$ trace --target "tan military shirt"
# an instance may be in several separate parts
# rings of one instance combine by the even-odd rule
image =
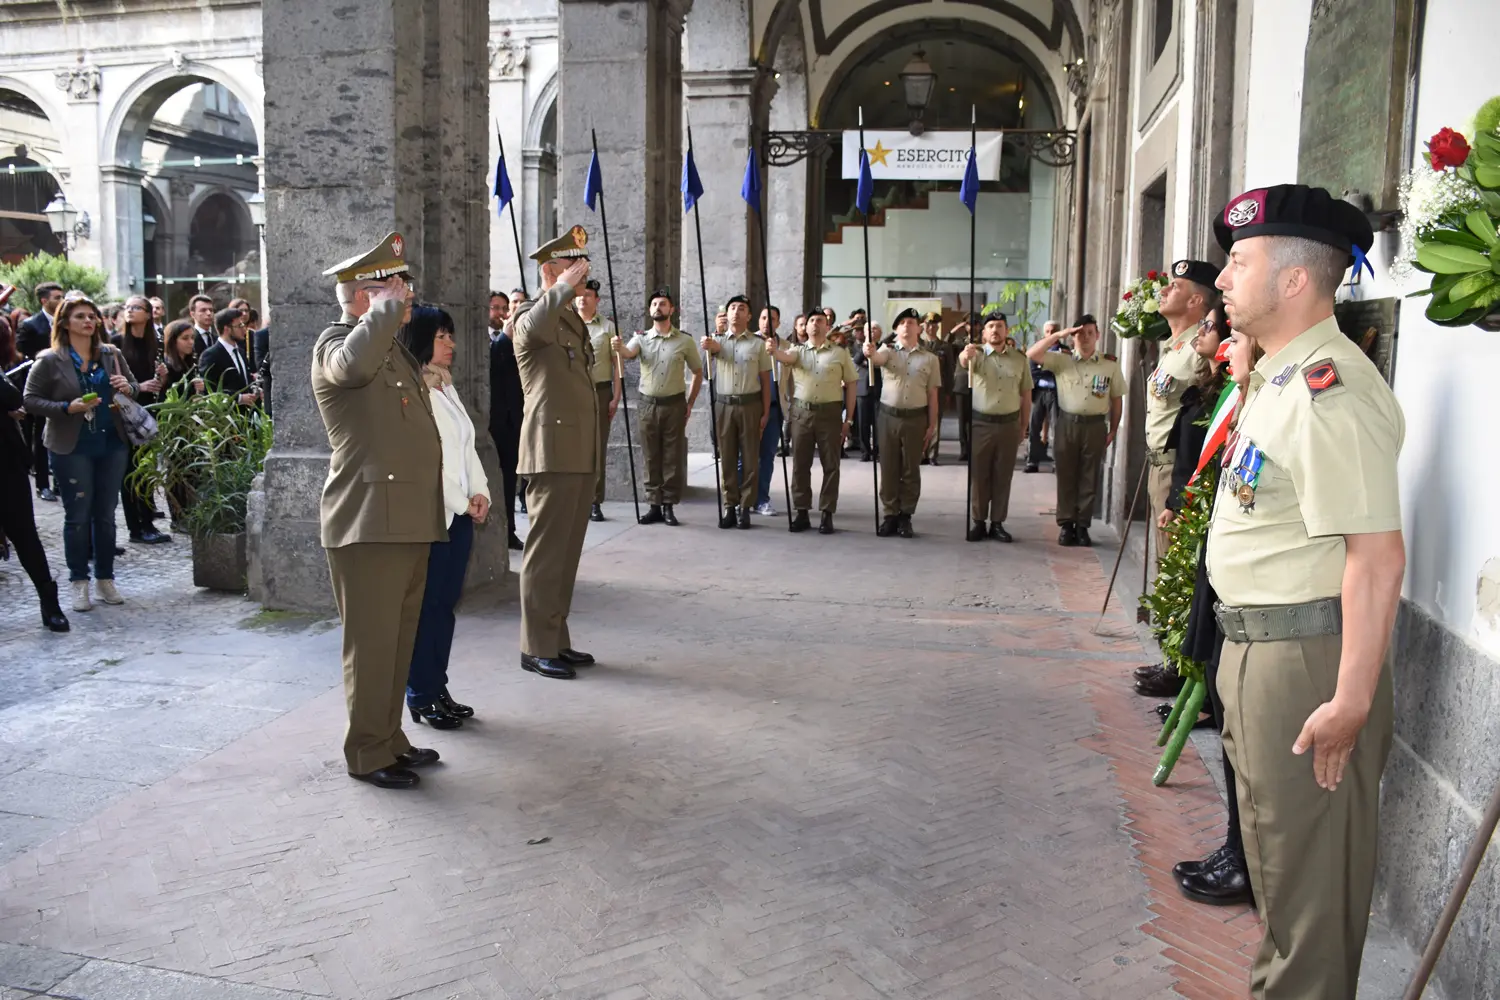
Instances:
[[[1208,539],[1207,566],[1210,578],[1223,604],[1249,607],[1300,603],[1340,595],[1345,564],[1345,535],[1386,532],[1402,529],[1396,461],[1404,436],[1404,418],[1399,404],[1377,369],[1330,317],[1301,334],[1275,355],[1262,358],[1251,375],[1250,394],[1228,444]]]
[[[1146,417],[1146,444],[1152,451],[1162,451],[1180,408],[1182,395],[1208,370],[1208,360],[1199,355],[1191,345],[1197,331],[1196,325],[1162,344],[1159,363],[1147,382]]]
[[[936,355],[919,346],[913,349],[905,349],[898,343],[881,348],[887,357],[882,367],[882,385],[880,402],[884,405],[900,409],[909,409],[928,406],[928,390],[941,387],[940,360]]]
[[[674,327],[665,335],[657,332],[654,327],[649,332],[635,334],[626,346],[633,350],[639,350],[640,376],[640,393],[654,397],[669,397],[686,393],[686,384],[683,371],[685,366],[696,374],[701,373],[702,365],[697,346],[689,335]]]
[[[810,343],[796,346],[792,352],[797,355],[796,363],[786,366],[795,381],[793,399],[811,403],[826,403],[844,400],[844,383],[856,384],[858,380],[858,371],[847,349],[826,341],[821,348],[816,348]]]
[[[1057,377],[1058,402],[1061,411],[1083,416],[1108,414],[1111,399],[1123,397],[1126,387],[1124,377],[1116,358],[1096,352],[1084,360],[1074,352],[1047,352],[1038,363],[1045,369],[1054,372]]]
[[[975,412],[998,416],[1019,412],[1024,392],[1029,394],[1033,387],[1029,361],[1023,353],[1007,346],[999,351],[986,343],[966,369],[970,377],[973,395],[972,404]],[[965,368],[960,361],[959,368]]]
[[[711,357],[714,366],[715,388],[718,395],[742,395],[761,392],[760,374],[772,370],[772,358],[766,349],[765,342],[756,334],[748,330],[738,335],[727,333],[713,337],[720,348],[720,353]]]
[[[584,322],[593,348],[594,362],[589,372],[593,383],[612,382],[615,368],[615,358],[612,341],[614,334],[613,326],[601,315],[596,313],[593,319]]]

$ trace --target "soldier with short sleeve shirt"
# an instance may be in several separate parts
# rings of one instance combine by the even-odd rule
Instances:
[[[1354,1000],[1375,878],[1380,778],[1392,742],[1393,696],[1386,651],[1406,566],[1396,467],[1405,425],[1399,404],[1377,369],[1339,329],[1333,316],[1334,296],[1351,261],[1358,268],[1374,238],[1364,212],[1319,188],[1280,184],[1233,198],[1214,225],[1219,243],[1231,258],[1217,281],[1232,325],[1264,349],[1226,455],[1207,543],[1207,570],[1219,600],[1215,613],[1225,638],[1216,685],[1224,706],[1223,745],[1236,770],[1247,865],[1266,931],[1251,974],[1252,993],[1259,1000]]]
[[[792,461],[791,496],[796,514],[788,529],[794,533],[810,529],[811,469],[814,447],[819,454],[823,475],[818,501],[821,514],[819,534],[834,533],[833,516],[837,508],[842,451],[849,434],[859,374],[847,349],[829,342],[826,316],[813,311],[807,320],[808,343],[774,351],[772,356],[782,363],[784,375],[795,381],[790,416]]]
[[[876,532],[881,536],[913,537],[911,519],[920,496],[920,460],[937,429],[940,384],[940,359],[920,345],[920,315],[910,307],[896,316],[896,343],[877,348],[868,341],[863,349],[872,366],[882,369],[883,375],[877,432],[881,481],[880,496],[884,517]]]
[[[685,484],[686,424],[702,384],[702,360],[691,338],[670,322],[676,307],[669,291],[662,287],[653,293],[649,306],[653,329],[635,334],[627,345],[617,335],[611,343],[616,353],[624,359],[640,359],[640,429],[645,468],[644,475],[649,508],[639,519],[642,524],[662,523],[678,526],[675,510]],[[689,388],[684,377],[684,367],[694,375]]]
[[[1095,318],[1084,314],[1076,326],[1044,336],[1027,351],[1028,358],[1056,375],[1059,412],[1054,448],[1057,483],[1056,519],[1060,527],[1059,546],[1092,545],[1088,530],[1094,513],[1100,466],[1108,445],[1113,441],[1122,411],[1121,400],[1126,390],[1125,378],[1115,357],[1097,353],[1099,333]],[[1074,339],[1073,351],[1051,352],[1052,346],[1070,335]]]
[[[702,338],[701,346],[712,357],[719,453],[725,508],[718,524],[722,528],[751,528],[750,515],[756,502],[761,435],[769,419],[772,398],[771,379],[772,360],[764,341],[749,330],[750,303],[744,295],[735,295],[726,302],[727,329],[722,333]]]
[[[597,394],[600,459],[589,520],[600,522],[605,520],[602,510],[605,493],[607,447],[611,424],[622,395],[621,377],[613,346],[615,331],[613,325],[598,313],[600,283],[595,279],[589,279],[578,293],[576,305],[587,329],[593,353],[593,362],[590,373]]]
[[[983,313],[983,345],[969,344],[960,353],[958,365],[966,373],[972,394],[970,449],[971,484],[970,515],[972,522],[966,536],[969,541],[981,541],[987,537],[1007,543],[1013,538],[1003,527],[1023,428],[1028,424],[1032,383],[1029,360],[1009,344],[1006,314],[989,305]]]

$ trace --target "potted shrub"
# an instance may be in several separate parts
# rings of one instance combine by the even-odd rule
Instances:
[[[248,567],[246,531],[248,497],[271,445],[272,421],[259,407],[242,407],[232,395],[223,393],[185,394],[179,382],[162,401],[149,407],[158,422],[158,436],[138,452],[136,465],[127,478],[127,485],[151,496],[159,489],[165,493],[176,528],[191,537],[195,585],[209,589],[244,592]]]

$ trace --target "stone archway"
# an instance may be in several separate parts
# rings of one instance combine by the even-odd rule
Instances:
[[[49,111],[24,84],[0,76],[0,260],[12,262],[37,252],[61,254],[65,249],[52,232],[43,213],[46,206],[61,189],[61,181],[54,160],[61,158],[64,137],[54,125]]]
[[[557,199],[557,110],[560,80],[555,73],[540,89],[527,121],[523,135],[522,164],[523,196],[522,227],[523,253],[556,235],[558,226]]]

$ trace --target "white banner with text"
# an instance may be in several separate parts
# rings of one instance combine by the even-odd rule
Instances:
[[[969,131],[930,131],[918,136],[905,131],[865,131],[865,142],[870,155],[871,171],[873,179],[944,180],[961,181],[965,170],[970,139]],[[981,181],[997,181],[1000,177],[1002,132],[981,130],[976,137],[977,170]],[[856,180],[859,175],[859,131],[849,130],[842,133],[842,177]]]

